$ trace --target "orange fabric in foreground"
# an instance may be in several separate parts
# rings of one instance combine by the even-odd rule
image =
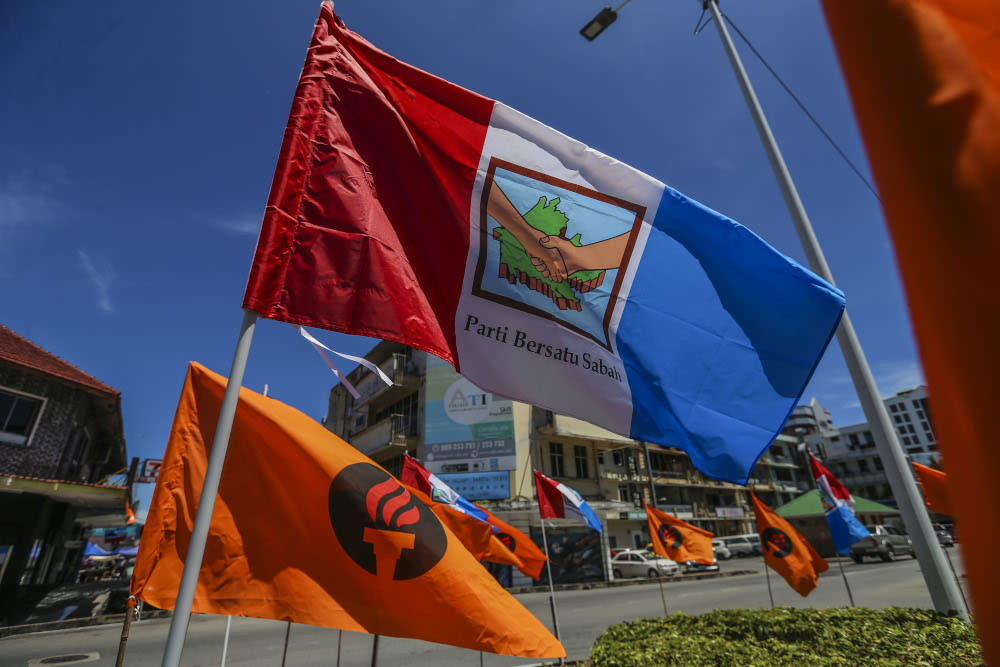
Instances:
[[[996,524],[994,494],[1000,471],[1000,455],[993,436],[1000,371],[997,340],[1000,329],[1000,293],[995,289],[997,253],[1000,248],[1000,35],[1000,4],[993,0],[823,0],[825,13],[846,79],[895,247],[929,390],[935,428],[957,523],[963,527],[962,544],[977,619],[987,619],[980,635],[987,663],[1000,664],[1000,633],[987,632],[989,620],[1000,616],[1000,570],[996,566],[1000,532],[987,528]]]
[[[953,516],[954,513],[947,484],[947,477],[944,472],[913,462],[912,465],[923,492],[927,507],[934,512]]]
[[[564,648],[531,613],[506,592],[424,505],[380,467],[302,412],[242,388],[193,606],[195,612],[277,619],[347,630],[418,639],[503,654],[530,657],[565,657]],[[214,434],[226,379],[193,362],[189,367],[142,540],[132,582],[132,594],[161,608],[173,608],[207,463],[207,446]]]
[[[755,497],[751,490],[751,497],[754,505],[757,527],[766,564],[781,575],[794,590],[805,598],[817,585],[818,575],[828,569],[828,565],[807,540],[803,537],[784,519]]]
[[[690,524],[646,504],[647,518],[654,551],[658,554],[681,563],[693,560],[710,566],[715,560],[712,544],[713,533]]]

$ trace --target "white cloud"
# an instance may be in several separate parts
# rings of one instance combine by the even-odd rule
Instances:
[[[3,186],[0,190],[0,230],[8,231],[17,228],[34,227],[55,221],[61,213],[62,206],[49,196],[43,193],[30,191],[16,183]]]
[[[226,232],[242,235],[251,235],[256,236],[259,231],[261,222],[259,216],[247,216],[244,217],[221,221],[214,223],[217,228]]]
[[[883,396],[890,396],[901,390],[912,388],[925,383],[922,367],[916,359],[906,361],[892,361],[879,363],[874,372],[876,382]]]
[[[82,267],[96,289],[98,298],[97,303],[98,308],[105,312],[113,312],[110,296],[110,288],[115,276],[110,267],[103,265],[100,267],[95,266],[89,255],[85,250],[79,249],[78,252]]]

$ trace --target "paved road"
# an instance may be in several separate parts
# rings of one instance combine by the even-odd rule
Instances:
[[[564,643],[571,659],[587,657],[593,642],[606,626],[622,620],[661,615],[663,611],[659,585],[653,584],[557,592],[557,603]],[[670,582],[663,587],[669,610],[696,614],[720,608],[761,607],[770,603],[760,560],[733,560],[723,567],[757,569],[756,574],[705,580]],[[98,655],[85,667],[114,665],[120,626],[102,626],[19,636],[0,640],[0,666],[28,665],[41,658],[73,653]],[[877,607],[887,606],[932,607],[916,561],[908,559],[890,563],[872,562],[863,564],[845,563],[845,569],[858,606]],[[252,619],[234,619],[227,664],[279,667],[286,624]],[[479,665],[479,653],[413,640],[381,638],[378,663],[385,666],[430,667]],[[296,625],[292,626],[287,665],[335,665],[339,631]],[[212,667],[219,664],[225,624],[225,617],[197,616],[190,623],[183,665]],[[847,606],[847,597],[838,566],[833,562],[829,571],[821,576],[819,587],[806,598],[801,598],[772,572],[771,579],[776,604],[803,607]],[[133,624],[126,662],[128,666],[158,666],[169,623],[168,618]],[[340,665],[347,667],[370,665],[371,636],[344,632]],[[547,593],[520,594],[517,599],[547,624],[551,623]],[[533,661],[486,654],[483,664],[489,667],[512,667]]]

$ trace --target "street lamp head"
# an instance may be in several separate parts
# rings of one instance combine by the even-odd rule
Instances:
[[[617,12],[610,7],[605,7],[587,24],[580,30],[580,34],[585,37],[588,41],[592,41],[617,19]]]

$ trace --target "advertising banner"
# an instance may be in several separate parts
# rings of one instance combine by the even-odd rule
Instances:
[[[437,476],[458,494],[469,500],[481,500],[506,499],[510,497],[510,474],[506,471],[492,472],[461,474],[442,474]]]
[[[483,391],[453,370],[452,366],[431,355],[427,356],[425,423],[423,465],[434,474],[479,473],[515,470],[517,466],[512,402]]]

